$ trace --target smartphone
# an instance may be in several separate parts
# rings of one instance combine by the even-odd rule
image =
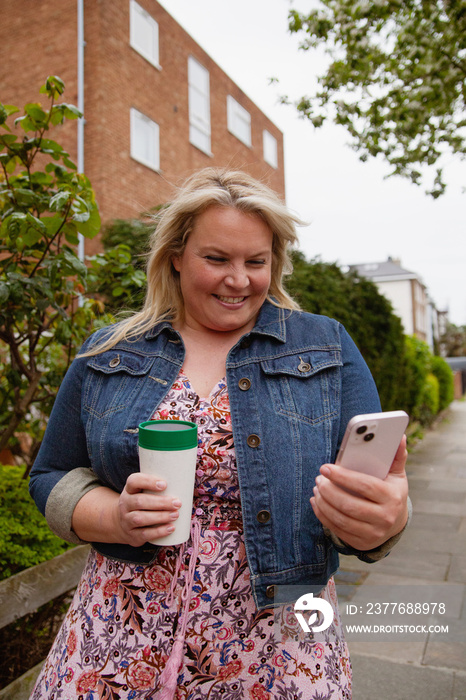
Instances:
[[[388,473],[401,440],[409,421],[408,415],[403,411],[393,411],[376,413],[356,415],[349,421],[335,464],[354,470],[369,474],[384,480]]]

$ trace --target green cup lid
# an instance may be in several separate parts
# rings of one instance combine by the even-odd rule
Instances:
[[[146,449],[157,450],[183,450],[197,447],[197,424],[188,421],[178,420],[166,420],[153,420],[144,422],[139,425],[139,438],[138,442],[140,446]]]

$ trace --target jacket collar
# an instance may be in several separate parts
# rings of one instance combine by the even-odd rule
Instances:
[[[273,337],[282,342],[286,342],[286,318],[293,312],[289,310],[280,308],[276,306],[268,300],[266,300],[260,310],[258,318],[254,327],[249,335],[255,334]],[[176,339],[180,339],[179,333],[173,329],[169,321],[161,321],[148,331],[144,335],[146,340],[151,340],[157,337],[161,332],[165,330]]]
[[[250,334],[258,334],[273,337],[282,342],[286,342],[286,320],[292,312],[292,311],[278,307],[267,299],[262,306],[256,323]]]

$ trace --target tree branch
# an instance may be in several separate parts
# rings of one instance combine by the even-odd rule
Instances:
[[[14,409],[14,412],[6,429],[2,433],[0,437],[0,451],[6,448],[11,437],[13,436],[16,429],[24,417],[38,387],[43,372],[36,371],[35,375],[31,379],[30,383],[26,391]]]

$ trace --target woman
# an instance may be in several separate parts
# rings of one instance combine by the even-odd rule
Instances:
[[[126,321],[92,335],[72,365],[60,389],[31,478],[31,493],[55,532],[69,541],[94,543],[74,600],[31,697],[35,698],[254,698],[351,698],[351,673],[348,652],[341,628],[332,576],[338,567],[338,551],[372,562],[385,555],[406,525],[408,515],[404,441],[385,482],[332,465],[348,419],[356,414],[381,410],[370,372],[349,336],[337,321],[301,312],[282,287],[282,275],[289,270],[288,248],[296,242],[295,219],[272,191],[244,173],[205,169],[189,180],[161,216],[151,242],[147,296],[143,310]],[[182,547],[159,547],[147,543],[174,530],[180,503],[164,495],[166,484],[138,471],[137,425],[151,418],[186,419],[198,424],[199,444],[191,540]],[[308,592],[319,593],[334,609],[333,625],[318,635],[301,633],[292,609],[297,598]]]

